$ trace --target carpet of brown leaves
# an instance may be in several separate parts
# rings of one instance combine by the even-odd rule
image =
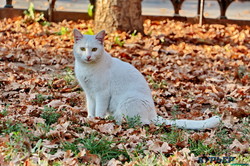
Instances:
[[[150,85],[157,109],[158,114],[170,119],[180,118],[191,119],[206,119],[213,115],[219,115],[223,117],[223,124],[216,129],[201,131],[186,131],[165,126],[158,126],[152,125],[140,127],[139,126],[131,127],[130,123],[125,123],[120,126],[116,125],[113,120],[87,119],[84,96],[73,75],[73,61],[72,48],[73,42],[72,31],[75,27],[85,33],[93,27],[92,21],[65,21],[43,26],[37,22],[25,23],[23,17],[0,20],[0,144],[0,165],[12,164],[37,165],[55,164],[64,165],[80,165],[84,163],[95,165],[120,165],[124,164],[131,165],[150,163],[157,165],[196,165],[199,156],[222,156],[239,155],[246,156],[249,152],[249,146],[250,82],[250,26],[243,27],[235,25],[205,25],[201,27],[181,22],[167,20],[162,22],[146,20],[144,24],[146,37],[139,34],[119,32],[107,35],[105,42],[106,50],[114,56],[132,64],[144,75]],[[101,141],[105,142],[110,150],[121,155],[113,157],[100,153],[101,149],[97,152],[87,146],[86,138],[99,145]],[[56,120],[47,121],[54,115]]]

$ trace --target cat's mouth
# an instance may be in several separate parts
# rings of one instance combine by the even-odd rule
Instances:
[[[93,62],[93,59],[88,58],[84,59],[85,64],[86,63],[90,63]]]
[[[80,58],[82,59],[82,62],[87,63],[92,63],[96,61],[96,58],[95,57],[91,57],[87,56],[88,57],[84,57]]]

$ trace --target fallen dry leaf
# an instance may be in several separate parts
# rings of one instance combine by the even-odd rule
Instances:
[[[163,142],[157,141],[154,142],[150,140],[150,141],[147,142],[147,143],[149,146],[149,150],[151,150],[157,153],[157,152],[160,153],[167,153],[171,151],[172,149],[168,144],[167,142]]]

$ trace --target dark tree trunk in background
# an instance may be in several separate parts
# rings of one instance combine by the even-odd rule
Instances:
[[[141,4],[142,0],[96,0],[95,7],[95,14],[94,18],[95,28],[95,32],[99,32],[100,30],[104,30],[108,33],[113,32],[118,30],[125,31],[132,31],[136,30],[143,33],[143,22],[141,14]]]

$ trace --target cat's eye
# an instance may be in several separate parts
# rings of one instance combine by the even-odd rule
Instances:
[[[81,52],[82,51],[86,51],[86,48],[84,47],[80,47]]]
[[[92,48],[93,53],[94,52],[97,51],[97,48]]]

